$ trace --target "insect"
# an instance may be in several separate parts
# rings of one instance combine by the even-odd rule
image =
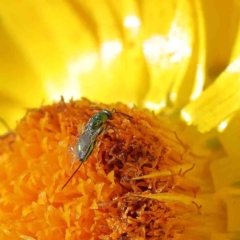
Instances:
[[[111,111],[105,109],[95,114],[89,119],[88,123],[84,126],[82,135],[80,137],[76,145],[76,150],[77,156],[80,161],[80,163],[76,170],[74,171],[67,181],[63,186],[62,189],[66,188],[65,187],[80,168],[83,163],[87,160],[93,150],[95,143],[96,139],[100,133],[104,130],[104,126],[103,125],[108,121],[106,120],[112,119],[113,112],[114,113],[118,113],[126,116],[131,118],[132,117],[128,115],[120,112],[118,112],[114,109]]]

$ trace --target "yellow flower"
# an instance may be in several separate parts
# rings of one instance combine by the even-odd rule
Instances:
[[[222,208],[215,219],[220,226],[206,226],[206,229],[198,229],[202,238],[208,238],[212,228],[212,239],[239,238],[240,226],[240,180],[239,173],[240,167],[238,146],[240,142],[238,130],[240,87],[239,75],[240,69],[240,38],[238,26],[239,4],[235,1],[207,1],[202,0],[190,1],[185,0],[161,1],[154,0],[137,2],[133,1],[31,1],[24,0],[12,4],[2,1],[0,5],[1,27],[0,59],[1,63],[0,97],[1,101],[0,115],[13,129],[15,121],[23,116],[27,108],[35,108],[60,99],[61,94],[65,99],[85,97],[94,100],[110,103],[119,101],[131,105],[135,104],[159,112],[175,122],[181,117],[192,127],[185,128],[178,141],[183,141],[182,146],[188,145],[194,148],[193,142],[201,135],[201,141],[205,138],[202,148],[197,144],[194,152],[200,157],[203,149],[210,151],[211,160],[204,158],[201,163],[209,166],[213,185],[203,191],[210,197],[208,204],[196,203],[198,209],[201,205],[205,207],[204,212]],[[198,182],[204,189],[207,183]],[[23,208],[24,214],[31,210]],[[203,170],[196,167],[196,173]],[[1,181],[5,177],[1,171]],[[194,126],[200,133],[193,131]],[[0,149],[3,154],[7,149]],[[0,130],[4,131],[4,123]],[[210,184],[209,176],[206,182]],[[21,233],[23,240],[25,233]],[[3,156],[1,162],[5,160]]]

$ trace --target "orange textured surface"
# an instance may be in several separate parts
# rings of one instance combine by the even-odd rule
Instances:
[[[175,136],[173,131],[168,129],[165,123],[148,112],[144,112],[137,109],[130,109],[122,104],[108,105],[91,103],[87,99],[65,103],[63,100],[50,106],[44,106],[39,109],[29,110],[24,119],[19,122],[13,134],[0,138],[0,227],[0,239],[21,239],[27,236],[39,239],[157,239],[164,237],[178,239],[191,239],[192,234],[184,230],[195,225],[199,217],[199,210],[194,203],[189,205],[175,201],[161,201],[153,199],[145,198],[144,194],[166,193],[173,194],[183,194],[187,196],[194,197],[198,191],[198,186],[185,178],[184,174],[134,180],[134,178],[164,170],[171,172],[172,167],[186,163],[182,155],[185,150]],[[103,109],[114,109],[133,117],[129,118],[120,114],[114,113],[113,118],[106,123],[106,128],[98,137],[91,155],[64,189],[60,190],[71,174],[70,170],[73,153],[69,150],[71,146],[81,134],[82,128],[93,114]],[[77,160],[73,166],[73,170],[79,165]],[[134,196],[134,194],[142,195],[143,197]]]

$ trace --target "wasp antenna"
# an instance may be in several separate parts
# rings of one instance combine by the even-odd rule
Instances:
[[[133,118],[133,117],[122,112],[117,111],[114,107],[112,110],[113,114],[114,113],[120,114],[125,116],[129,118]]]
[[[65,183],[61,189],[62,191],[66,186],[76,173],[79,169],[83,163],[82,161],[77,168],[69,178],[66,183]]]
[[[0,118],[0,121],[9,132],[13,131],[12,130],[4,119]]]

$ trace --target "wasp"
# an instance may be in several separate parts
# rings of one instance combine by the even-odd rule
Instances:
[[[130,118],[132,118],[132,117],[126,114],[119,112],[118,112],[114,109],[111,111],[105,109],[95,114],[89,119],[88,123],[84,126],[82,135],[80,137],[77,142],[76,147],[76,154],[80,162],[79,166],[77,168],[72,174],[67,181],[63,186],[62,189],[66,188],[65,187],[73,177],[80,168],[85,161],[87,160],[94,148],[95,143],[97,138],[104,129],[104,125],[107,121],[112,119],[113,117],[113,113],[116,113],[124,115]]]

